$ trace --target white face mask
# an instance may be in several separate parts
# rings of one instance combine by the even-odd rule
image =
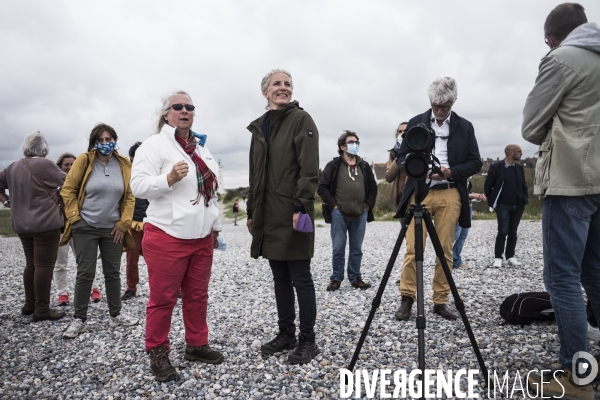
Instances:
[[[347,147],[347,151],[348,153],[353,155],[357,155],[359,150],[359,145],[357,144],[348,144]]]
[[[400,144],[402,143],[402,137],[403,136],[399,135],[397,137],[397,143]]]

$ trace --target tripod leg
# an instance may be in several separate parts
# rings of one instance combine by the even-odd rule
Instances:
[[[473,349],[485,379],[485,383],[489,382],[488,377],[488,372],[481,354],[476,340],[473,333],[465,311],[465,306],[457,290],[450,270],[447,263],[443,249],[436,231],[431,219],[429,211],[425,210],[423,216],[429,235],[437,256],[442,266],[446,278],[454,298],[456,307],[460,314],[471,343]]]
[[[414,212],[414,233],[415,240],[414,244],[415,250],[415,258],[417,282],[417,312],[416,325],[418,333],[418,363],[421,374],[421,388],[423,396],[425,392],[425,380],[422,378],[425,370],[425,344],[424,331],[426,327],[426,322],[424,310],[423,279],[423,263],[424,259],[423,236],[423,221],[424,209],[419,206]]]
[[[352,372],[357,360],[376,311],[380,304],[386,286],[396,260],[407,230],[413,215],[412,210],[407,210],[406,212],[405,223],[400,231],[386,269],[376,295],[372,302],[372,306],[358,343],[348,369]]]

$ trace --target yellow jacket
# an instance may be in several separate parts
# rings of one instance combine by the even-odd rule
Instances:
[[[63,236],[59,245],[62,246],[66,245],[71,237],[71,233],[72,225],[81,219],[80,214],[80,210],[84,202],[85,196],[85,189],[90,175],[92,171],[97,154],[96,149],[82,154],[77,158],[68,174],[61,192],[65,205],[66,222]],[[135,199],[130,188],[131,168],[131,163],[127,158],[119,155],[115,149],[112,154],[118,160],[123,178],[124,184],[124,194],[120,202],[120,220],[116,222],[115,226],[124,233],[124,247],[135,248],[134,240],[129,231],[132,221],[135,203]]]

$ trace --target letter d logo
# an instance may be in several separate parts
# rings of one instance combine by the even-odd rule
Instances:
[[[572,378],[575,384],[580,385],[586,385],[591,383],[596,377],[598,373],[598,365],[596,361],[592,355],[583,351],[575,353],[572,359]],[[589,366],[591,366],[591,370],[589,375],[585,378],[578,378],[577,373],[581,374],[587,371]],[[578,370],[577,365],[577,361],[580,357],[588,361],[580,364]]]

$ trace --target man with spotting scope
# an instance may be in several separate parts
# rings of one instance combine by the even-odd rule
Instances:
[[[411,119],[408,124],[408,130],[422,123],[435,132],[435,140],[431,154],[439,159],[442,174],[434,174],[426,177],[422,203],[431,214],[449,267],[453,265],[453,240],[457,221],[463,229],[471,227],[467,185],[467,178],[479,172],[482,166],[480,155],[472,124],[451,110],[457,98],[457,85],[453,78],[445,77],[436,79],[428,89],[431,109]],[[409,320],[413,303],[416,298],[416,277],[414,219],[406,232],[406,250],[400,282],[401,304],[394,317],[399,320]],[[450,288],[444,274],[440,261],[436,260],[433,287],[434,312],[444,318],[452,320],[458,318],[447,305]],[[415,180],[409,176],[402,195],[396,218],[403,218],[408,207],[415,202]],[[399,151],[397,162],[402,168],[409,150],[405,139]],[[425,247],[426,229],[423,225],[423,245]]]

